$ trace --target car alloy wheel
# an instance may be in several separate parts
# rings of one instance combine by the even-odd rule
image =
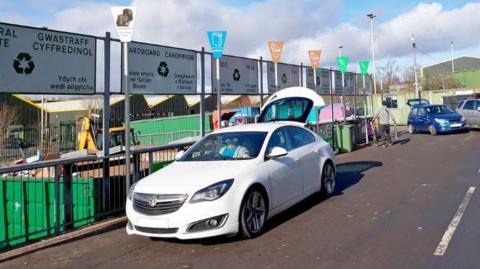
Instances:
[[[429,131],[432,136],[438,135],[437,134],[437,132],[434,126],[432,125],[429,126]]]
[[[414,134],[415,132],[415,130],[412,124],[409,124],[408,127],[408,131],[410,134]]]
[[[329,197],[333,194],[335,187],[336,183],[335,176],[335,172],[333,167],[331,163],[329,162],[328,162],[324,164],[322,175],[322,179],[321,184],[322,184],[321,189],[321,195],[324,197]]]
[[[252,238],[260,234],[264,227],[265,222],[266,218],[266,204],[264,196],[261,192],[257,190],[253,190],[248,193],[242,204],[241,213],[241,231],[244,237],[248,238]]]

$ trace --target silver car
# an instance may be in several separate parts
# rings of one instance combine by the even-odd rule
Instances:
[[[457,108],[457,112],[462,115],[465,119],[468,127],[480,128],[480,99],[469,99],[461,102],[460,103]]]

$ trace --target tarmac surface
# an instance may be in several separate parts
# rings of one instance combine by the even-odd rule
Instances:
[[[251,240],[242,240],[238,238],[218,238],[198,241],[156,240],[135,236],[127,236],[123,227],[82,239],[41,250],[0,264],[0,268],[235,268],[453,268],[480,268],[480,189],[475,190],[465,206],[467,191],[473,187],[478,188],[480,176],[480,132],[472,131],[468,133],[434,136],[426,134],[401,134],[402,142],[386,148],[373,146],[337,156],[338,168],[336,194],[329,199],[322,201],[314,197],[309,198],[269,222],[267,231],[259,237]],[[444,255],[438,256],[433,254],[441,241],[448,244]]]

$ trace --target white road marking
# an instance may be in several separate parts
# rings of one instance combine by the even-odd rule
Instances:
[[[448,245],[454,234],[459,224],[468,205],[475,191],[476,187],[470,187],[467,192],[463,200],[454,216],[442,238],[434,253],[435,256],[443,256],[447,249]]]

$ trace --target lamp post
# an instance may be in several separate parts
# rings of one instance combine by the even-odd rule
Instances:
[[[416,56],[416,47],[415,38],[414,34],[412,34],[411,39],[412,42],[413,58],[414,77],[415,93],[416,98],[420,98],[420,95],[418,81],[417,67]]]
[[[455,71],[455,67],[454,62],[455,57],[454,50],[454,42],[452,42],[454,41],[450,42],[451,48],[451,57],[452,73],[456,72]]]
[[[374,93],[377,94],[376,81],[376,73],[375,56],[374,29],[374,20],[376,17],[377,16],[372,13],[371,14],[367,14],[367,16],[370,20],[371,32],[371,43],[372,63],[372,69],[373,81],[373,85]],[[382,102],[383,100],[383,91],[381,94]]]

